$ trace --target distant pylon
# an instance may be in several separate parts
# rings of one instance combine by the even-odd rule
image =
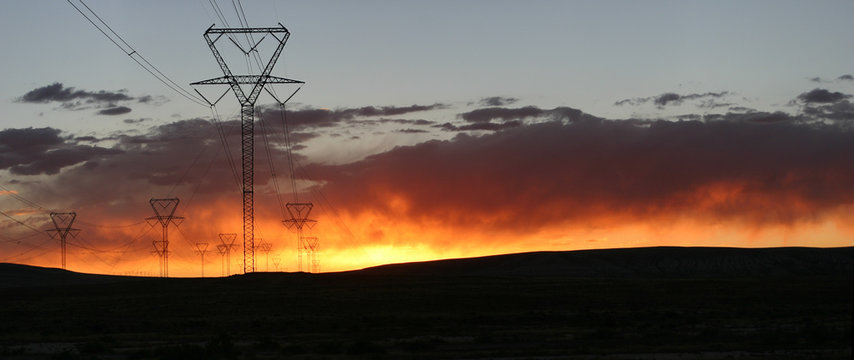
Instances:
[[[301,241],[303,248],[307,254],[309,264],[310,268],[309,272],[318,273],[320,270],[320,266],[318,254],[319,250],[319,242],[317,237],[313,236],[309,236],[305,237],[301,237]]]
[[[230,268],[230,254],[233,248],[236,246],[235,241],[237,237],[237,233],[219,233],[219,238],[222,244],[218,245],[218,251],[224,251],[226,256],[226,268],[227,270],[226,275],[229,276],[231,275]],[[221,246],[223,250],[219,250]]]
[[[265,254],[265,271],[269,273],[269,252],[270,252],[272,248],[272,244],[268,242],[264,242],[263,240],[260,240],[256,247]]]
[[[228,250],[227,246],[223,244],[219,244],[218,246],[217,244],[217,250],[218,252],[221,256],[221,276],[225,276],[225,262],[226,254]]]
[[[304,82],[270,75],[291,33],[281,23],[278,27],[259,28],[208,28],[203,35],[206,41],[223,72],[224,76],[192,83],[191,85],[229,85],[241,106],[242,188],[243,221],[244,273],[255,272],[254,244],[254,104],[266,84],[304,84]],[[247,62],[250,53],[254,52],[258,56],[258,47],[268,35],[273,39],[278,42],[269,61],[259,75],[234,75],[216,46],[216,42],[225,35],[245,55]],[[250,39],[252,34],[263,34],[264,36],[255,44],[250,43],[247,51],[235,41],[231,34],[241,34]],[[239,85],[251,85],[251,90],[246,91]],[[216,102],[211,102],[202,96],[213,107]]]
[[[278,256],[274,256],[273,261],[275,268],[276,271],[279,271],[279,267],[281,262],[281,258]]]
[[[297,202],[293,203],[287,203],[286,207],[292,219],[283,220],[283,224],[289,229],[295,230],[297,234],[298,271],[303,271],[303,254],[307,252],[306,248],[303,243],[303,230],[313,228],[317,221],[309,218],[309,216],[313,207],[313,203],[309,202]]]
[[[151,198],[150,205],[155,212],[155,216],[146,218],[149,225],[153,226],[159,223],[162,228],[162,240],[158,241],[156,240],[152,242],[155,248],[155,252],[160,258],[160,277],[168,277],[168,247],[169,243],[168,238],[168,227],[170,223],[178,226],[183,222],[184,218],[179,216],[174,215],[180,200],[177,198],[165,198],[161,199]]]
[[[72,211],[63,213],[57,212],[51,212],[50,217],[56,229],[47,230],[51,237],[54,238],[59,237],[61,245],[61,263],[62,269],[66,269],[66,239],[68,235],[70,235],[75,238],[80,231],[81,230],[72,228],[72,225],[76,217],[76,212]]]
[[[200,255],[201,259],[201,277],[204,278],[204,264],[205,264],[204,260],[204,256],[207,251],[208,243],[204,242],[200,242],[202,243],[195,243],[195,248],[196,246],[195,252]]]

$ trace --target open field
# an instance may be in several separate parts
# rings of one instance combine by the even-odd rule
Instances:
[[[352,272],[323,274],[261,273],[225,278],[187,279],[100,278],[70,273],[60,286],[42,275],[55,270],[5,265],[0,268],[0,292],[0,359],[165,359],[382,358],[554,358],[558,359],[751,358],[850,358],[852,331],[852,263],[854,248],[826,249],[653,249],[521,254],[485,258],[387,266]],[[41,279],[26,286],[9,281],[11,275]],[[579,263],[600,264],[573,274]],[[746,276],[733,276],[733,268]]]

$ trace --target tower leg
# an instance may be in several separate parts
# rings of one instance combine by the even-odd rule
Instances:
[[[162,277],[168,277],[168,243],[169,245],[168,238],[168,223],[165,225],[163,225],[163,273]]]
[[[250,273],[255,271],[254,260],[254,195],[253,191],[254,177],[254,108],[253,104],[242,104],[241,109],[242,164],[243,170],[243,208],[244,264],[244,273]]]
[[[62,269],[65,270],[66,268],[66,235],[68,234],[61,234],[61,241]]]

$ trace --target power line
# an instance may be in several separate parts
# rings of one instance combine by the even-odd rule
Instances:
[[[35,202],[31,200],[25,198],[21,196],[15,191],[8,188],[0,184],[0,188],[7,194],[11,196],[17,200],[23,203],[40,210],[46,210],[46,208]]]
[[[104,228],[123,228],[136,226],[147,223],[144,221],[142,221],[134,223],[115,225],[109,225],[97,224],[84,221],[80,220],[75,221],[79,224],[84,225],[89,227]]]
[[[225,153],[228,164],[231,171],[237,187],[238,192],[241,192],[240,178],[238,174],[237,168],[227,140],[227,135],[223,126],[220,120],[220,116],[214,104],[210,106],[214,122],[215,123],[220,140]]]
[[[8,218],[21,225],[26,227],[31,230],[35,232],[40,233],[47,235],[46,233],[45,233],[41,230],[35,228],[23,222],[18,220],[13,217],[2,211],[0,211],[0,215],[2,215]]]
[[[4,235],[0,235],[0,237],[6,238],[4,240],[0,240],[0,242],[7,243],[19,243],[23,240],[31,238],[42,234],[39,233],[32,233],[32,234],[17,238],[10,238]]]
[[[96,13],[82,0],[78,0],[108,31],[114,35],[112,37],[106,31],[79,7],[70,0],[65,0],[102,34],[141,67],[165,85],[180,95],[191,101],[200,105],[206,105],[202,100],[185,89],[180,85],[167,76],[144,57],[117,33]],[[124,46],[118,43],[121,42]]]
[[[264,124],[265,122],[263,116],[260,116],[259,124],[261,125],[262,138],[264,142],[264,146],[268,161],[269,166],[271,171],[271,175],[273,182],[278,204],[283,218],[287,218],[288,215],[281,197],[281,192],[273,159],[273,156],[271,151],[267,133],[267,129]]]
[[[19,258],[16,260],[20,262],[23,261],[29,260],[35,257],[44,254],[52,250],[46,250],[43,246],[47,240],[50,240],[50,238],[43,238],[39,244],[27,243],[19,243],[19,245],[23,245],[31,247],[25,251],[6,257],[3,261],[11,261],[12,259]],[[29,257],[21,259],[20,257],[35,250],[42,250],[42,253],[32,255]]]

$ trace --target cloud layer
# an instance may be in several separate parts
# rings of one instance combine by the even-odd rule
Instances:
[[[837,127],[774,122],[766,123],[737,122],[655,121],[644,124],[627,121],[600,121],[591,119],[571,122],[551,121],[519,127],[480,137],[461,135],[449,141],[431,141],[372,156],[360,162],[337,166],[313,165],[309,170],[324,183],[323,190],[350,209],[365,209],[397,217],[463,227],[502,228],[512,232],[562,224],[601,222],[608,225],[623,221],[640,221],[687,217],[712,221],[724,220],[763,224],[786,224],[813,219],[828,210],[854,202],[854,170],[846,163],[854,154],[854,132]]]
[[[150,103],[154,100],[152,96],[146,95],[138,98],[127,95],[127,90],[111,91],[104,90],[94,91],[79,90],[72,87],[66,87],[61,83],[57,82],[52,84],[37,88],[29,91],[16,100],[22,103],[59,103],[61,109],[72,110],[79,110],[89,108],[101,109],[96,114],[103,115],[120,115],[128,113],[132,111],[130,107],[117,104],[122,103],[127,104],[135,101],[141,103]]]
[[[721,98],[731,94],[725,90],[721,92],[693,93],[681,95],[673,92],[669,92],[656,96],[639,98],[625,99],[617,101],[613,104],[618,106],[627,105],[636,106],[651,102],[659,108],[663,108],[669,105],[679,105],[686,101],[699,100],[707,100],[701,104],[704,107],[712,107],[727,106],[730,104],[719,104],[713,100]]]
[[[450,244],[449,235],[464,233],[471,249],[511,249],[510,242],[537,242],[531,236],[549,229],[616,229],[643,223],[660,228],[690,224],[692,229],[707,229],[718,225],[738,229],[795,228],[835,218],[854,205],[854,169],[849,164],[854,155],[854,108],[847,93],[814,88],[794,96],[789,111],[760,111],[732,106],[726,113],[682,114],[676,119],[604,119],[570,107],[514,106],[516,99],[486,97],[453,115],[450,105],[371,106],[333,109],[297,107],[283,115],[277,107],[262,108],[256,128],[256,221],[265,228],[265,238],[284,243],[290,234],[280,234],[280,204],[291,200],[287,151],[282,144],[283,119],[288,123],[297,169],[298,198],[320,205],[333,202],[337,211],[316,212],[326,230],[324,248],[335,251],[393,244],[418,244],[429,252],[461,245]],[[52,127],[0,130],[0,171],[9,172],[4,183],[23,197],[57,208],[77,209],[81,221],[134,224],[151,215],[146,202],[153,197],[181,197],[181,213],[189,218],[180,233],[189,242],[215,239],[217,232],[239,232],[240,169],[239,120],[227,119],[216,122],[197,118],[162,123],[149,119],[125,119],[131,130],[105,135],[72,136]],[[104,248],[117,241],[141,255],[151,253],[145,232],[86,227],[89,247]],[[353,156],[345,162],[329,163],[306,150],[325,146],[338,152],[344,144],[382,142],[387,135],[414,140],[402,146],[366,147],[365,156]],[[726,92],[655,97],[645,101],[670,105],[675,101],[719,99]],[[55,97],[32,95],[41,99],[69,99],[75,91],[59,91]],[[193,258],[189,248],[175,256]],[[43,216],[33,226],[50,225]],[[277,182],[268,161],[276,167]]]
[[[101,157],[106,157],[120,153],[122,151],[94,146],[80,145],[74,140],[60,137],[60,130],[48,127],[42,128],[8,129],[0,131],[0,170],[7,169],[13,175],[23,175],[56,174],[63,168]]]

